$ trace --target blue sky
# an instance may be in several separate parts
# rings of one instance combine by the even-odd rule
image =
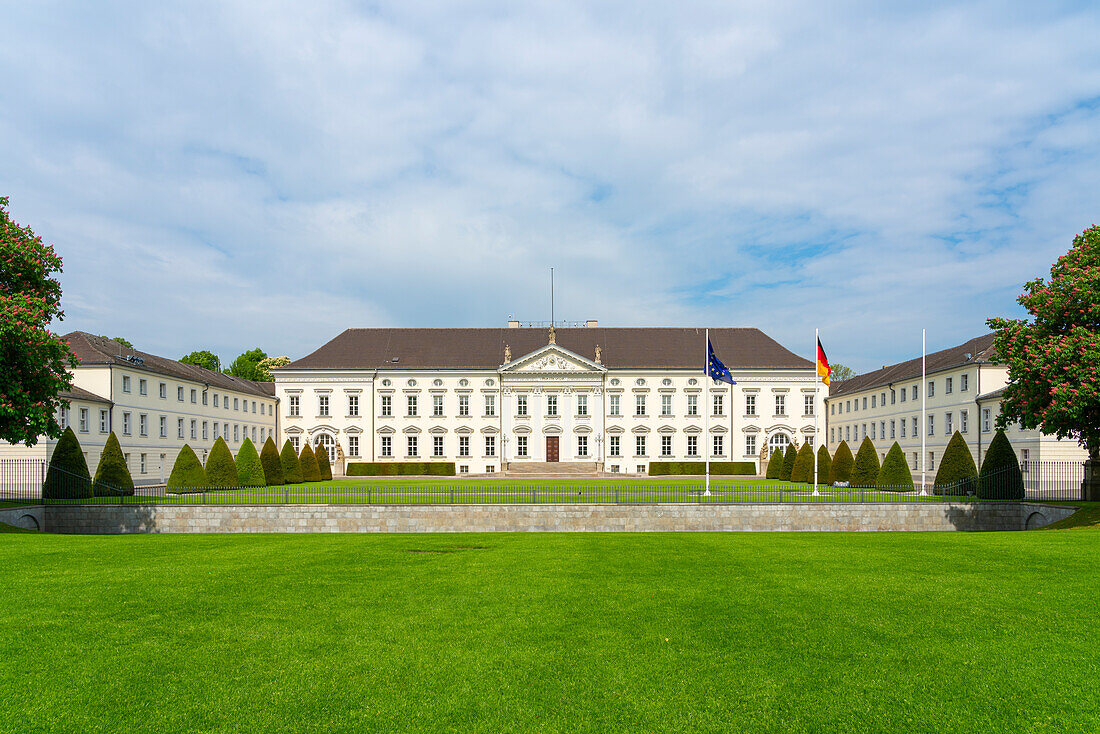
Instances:
[[[209,347],[228,360],[250,346],[298,357],[351,326],[502,326],[510,314],[525,320],[549,319],[548,269],[556,267],[556,316],[611,325],[757,326],[807,356],[817,327],[832,359],[865,370],[914,355],[926,326],[931,350],[978,335],[989,315],[1016,314],[1021,283],[1042,274],[1078,233],[1100,217],[1100,11],[1086,3],[869,3],[407,2],[2,3],[6,41],[0,45],[0,192],[11,197],[10,212],[63,254],[66,320],[58,327],[125,336],[149,351],[170,356]]]

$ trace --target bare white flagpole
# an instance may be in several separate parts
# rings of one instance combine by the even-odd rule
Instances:
[[[710,380],[709,365],[710,348],[709,337],[709,328],[705,329],[704,366],[704,371],[705,375],[703,395],[704,399],[702,408],[704,412],[705,420],[705,426],[704,445],[703,449],[705,457],[705,489],[704,496],[710,496],[709,485],[709,459],[711,450],[710,446],[709,423],[710,398],[709,387]]]
[[[821,376],[817,374],[817,369],[819,358],[818,350],[819,338],[819,330],[815,328],[814,355],[814,377],[815,381],[814,396],[814,408],[815,426],[813,454],[814,458],[813,491],[813,496],[819,496],[818,485],[818,445],[821,440],[819,433],[818,398],[818,392],[821,382]]]
[[[926,484],[926,453],[927,421],[926,402],[927,396],[926,373],[926,330],[922,328],[922,368],[921,393],[922,399],[921,403],[922,407],[921,411],[922,415],[920,428],[921,434],[921,458],[920,462],[921,472],[921,495],[927,495]]]

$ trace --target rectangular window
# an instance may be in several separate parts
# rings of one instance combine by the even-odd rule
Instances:
[[[299,436],[291,436],[290,439],[292,447],[296,454],[300,452]]]
[[[638,435],[635,437],[636,441],[636,447],[635,456],[646,456],[646,437],[643,435]]]
[[[148,435],[148,415],[143,413],[139,415],[139,434],[143,437]]]
[[[240,441],[239,424],[233,424],[233,440],[235,443]]]
[[[223,395],[223,403],[224,409],[229,410],[230,408],[229,395]]]
[[[830,428],[830,443],[834,443],[835,441],[835,430],[834,428]]]
[[[588,396],[585,394],[579,394],[576,396],[577,406],[577,417],[586,417],[589,415],[588,410]]]
[[[220,407],[220,398],[219,394],[215,393],[213,395],[213,407]],[[292,400],[293,398],[295,396],[292,396]]]
[[[884,391],[880,396],[880,406],[885,407],[886,405],[886,394]]]
[[[418,396],[413,394],[414,395],[407,395],[407,416],[412,417],[416,417],[418,414]]]
[[[518,457],[528,457],[528,437],[522,435],[517,437],[516,453]]]
[[[698,435],[689,435],[687,438],[687,455],[693,457],[698,456]]]
[[[131,412],[123,412],[123,435],[131,435]]]
[[[672,455],[672,436],[668,435],[661,435],[661,456],[667,457]]]
[[[835,415],[836,413],[836,404],[831,402],[830,407],[830,415]]]
[[[897,390],[891,389],[890,394],[890,401],[891,405],[896,404],[896,391]]]
[[[528,416],[528,399],[527,395],[517,395],[516,400],[516,416]]]
[[[466,394],[459,395],[459,417],[468,417],[470,414],[470,409],[469,404],[470,400],[470,396]]]
[[[907,400],[908,391],[906,389],[902,389],[900,394],[901,402],[906,402]]]
[[[348,436],[349,456],[355,458],[359,457],[359,436],[355,435]],[[261,428],[261,439],[263,438]]]
[[[871,399],[871,407],[872,409],[876,408],[876,396],[872,394]]]
[[[257,405],[256,401],[252,401],[251,404],[251,411],[254,415],[257,411]]]
[[[177,421],[177,435],[179,439],[184,439],[185,437],[184,419],[180,418]]]
[[[724,412],[724,396],[720,394],[711,395],[712,397],[713,416],[722,416]]]
[[[865,423],[863,424],[862,425],[862,437],[865,438],[867,437],[867,424]]]
[[[62,429],[69,427],[69,414],[70,410],[69,407],[63,405],[58,408],[57,420]]]
[[[162,381],[159,385],[159,396],[162,400],[167,398],[167,384]]]
[[[929,452],[928,457],[928,470],[931,471],[935,469],[935,452]]]
[[[663,394],[660,396],[661,402],[661,409],[660,407],[661,416],[672,416],[672,395],[668,394]]]
[[[912,457],[913,455],[913,469],[915,470],[919,468],[919,457],[918,452],[913,452]]]
[[[288,407],[290,416],[300,416],[300,395],[290,395],[288,398]],[[218,397],[217,394],[214,395],[215,403],[214,407],[218,407],[217,402]]]
[[[139,465],[141,474],[147,474],[147,454],[141,452]]]
[[[1021,473],[1028,473],[1029,469],[1029,449],[1021,449],[1021,456],[1020,467]]]
[[[381,456],[386,457],[390,457],[393,455],[392,438],[391,436],[381,436]]]
[[[876,438],[876,426],[874,422],[873,422],[869,425],[871,425],[871,431],[870,438],[873,440],[877,439]]]
[[[222,423],[223,431],[224,440],[229,441],[229,423]]]
[[[928,425],[928,436],[935,436],[934,419],[934,415],[927,415]]]
[[[380,415],[384,417],[392,416],[392,396],[388,395],[383,395],[380,399]]]
[[[814,415],[814,395],[804,395],[804,417],[810,417]]]
[[[609,415],[614,416],[621,416],[621,396],[617,394],[609,396]]]
[[[715,435],[712,437],[713,441],[713,456],[722,456],[724,452],[724,447],[723,443],[724,436],[720,435]]]
[[[885,439],[886,435],[886,425],[885,421],[880,421],[880,427],[879,434],[881,438]]]
[[[968,391],[968,374],[962,374],[960,377],[960,391],[964,392]]]
[[[414,435],[407,436],[407,457],[414,457],[418,456],[418,437]]]
[[[548,394],[546,397],[546,415],[549,417],[554,417],[558,416],[558,396],[553,394]]]
[[[189,435],[191,440],[197,440],[197,420],[193,419],[190,422],[190,431]]]
[[[945,380],[945,394],[951,394],[953,391],[953,378],[947,377]]]
[[[80,432],[89,432],[89,410],[86,408],[79,408],[79,428]]]
[[[934,397],[935,394],[934,381],[929,380],[928,383],[928,390],[927,397],[930,398]]]
[[[190,389],[190,401],[193,405],[197,403],[197,389]]]
[[[202,440],[206,442],[209,438],[208,427],[208,422],[203,420],[202,425]]]
[[[687,416],[698,416],[698,394],[691,394],[687,396]]]
[[[845,426],[844,429],[845,441],[850,441],[850,426]]]
[[[865,410],[868,408],[868,399],[865,395],[862,399],[862,409]]]
[[[918,420],[916,416],[911,417],[911,434],[913,438],[917,438],[919,436],[918,429]]]
[[[159,421],[159,434],[160,438],[167,438],[167,418],[164,416],[160,416]]]
[[[328,395],[318,395],[318,417],[327,417],[330,415],[329,411],[330,407]],[[234,401],[236,404],[236,399]]]
[[[177,402],[184,402],[185,398],[185,390],[183,386],[177,386]]]
[[[444,436],[433,436],[433,457],[444,457]]]
[[[988,408],[982,408],[982,432],[989,432],[991,429],[991,410]]]
[[[785,395],[781,394],[777,394],[775,397],[775,416],[786,416],[785,399]]]
[[[257,429],[254,425],[251,429],[251,438],[253,443],[255,444],[256,442],[256,437]],[[261,435],[261,441],[262,439],[262,433]]]
[[[746,402],[745,413],[746,416],[756,416],[756,395],[750,394],[745,397]]]
[[[756,436],[751,434],[746,436],[745,449],[745,455],[750,456],[754,456],[756,453]]]
[[[265,415],[266,405],[267,404],[261,403],[260,404],[260,413],[261,415]]]
[[[359,417],[359,394],[348,394],[348,417]]]
[[[960,413],[960,432],[964,434],[968,433],[968,410],[961,410]]]
[[[639,394],[635,396],[635,416],[646,416],[646,396],[643,394]]]
[[[609,455],[615,457],[621,456],[621,437],[617,435],[612,435],[609,439]]]
[[[900,420],[900,438],[906,438],[907,432],[907,422],[904,418]]]
[[[235,397],[233,399],[233,409],[235,410],[239,410],[239,398]],[[327,401],[327,396],[326,399]]]
[[[147,380],[142,378],[143,379],[139,379],[139,395],[146,396],[148,393]]]
[[[123,392],[128,393],[132,392],[131,385],[131,377],[125,374],[122,378],[122,388]]]
[[[442,417],[444,414],[444,396],[437,394],[432,396],[432,413],[433,417]]]
[[[495,394],[485,394],[485,417],[493,417],[496,415],[495,406]]]
[[[918,385],[913,385],[911,389],[912,391],[912,400],[914,401],[918,400]]]
[[[459,456],[466,457],[470,456],[470,436],[459,436]]]
[[[580,457],[588,457],[588,436],[584,435],[577,435],[577,455]]]
[[[944,434],[946,436],[951,436],[953,432],[953,415],[951,412],[945,413]]]
[[[485,457],[495,457],[495,436],[485,436]]]
[[[208,394],[206,390],[205,389],[202,393],[202,405],[206,406],[207,404],[208,406]]]

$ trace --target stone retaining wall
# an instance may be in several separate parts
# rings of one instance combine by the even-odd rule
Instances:
[[[47,506],[46,530],[58,533],[210,532],[622,532],[773,531],[876,531],[1017,530],[1039,527],[1071,515],[1076,508],[1028,503],[983,504],[954,503],[862,504],[821,503],[817,504],[741,504],[719,505],[655,504],[633,505],[587,504],[386,505],[155,506],[151,505],[97,506]]]
[[[9,508],[0,509],[0,522],[9,525],[26,529],[38,530],[42,529],[44,521],[44,508],[41,506],[25,506],[27,507]]]

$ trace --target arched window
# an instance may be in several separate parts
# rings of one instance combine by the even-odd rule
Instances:
[[[315,448],[319,447],[323,447],[329,455],[330,464],[335,463],[336,457],[335,442],[332,436],[326,433],[320,433],[315,439]]]
[[[776,432],[769,438],[769,454],[773,453],[777,451],[785,451],[790,441],[789,437],[784,433],[780,432]]]

